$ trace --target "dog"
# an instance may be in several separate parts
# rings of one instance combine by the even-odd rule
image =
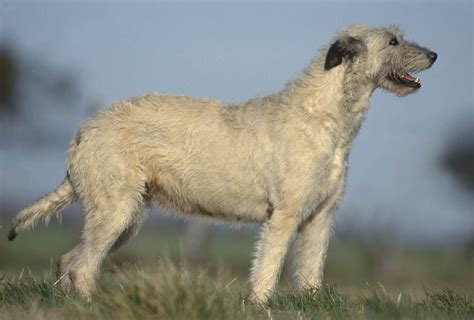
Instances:
[[[147,214],[149,205],[153,200],[176,212],[201,215],[228,221],[259,222],[262,226],[251,271],[249,301],[265,303],[274,291],[289,244],[295,240],[296,285],[299,289],[316,288],[321,285],[324,262],[330,237],[334,211],[344,192],[350,148],[367,111],[372,93],[379,87],[402,97],[416,91],[421,87],[420,79],[410,74],[430,68],[437,58],[437,54],[412,42],[406,41],[398,26],[374,27],[362,25],[353,25],[341,31],[310,63],[300,76],[286,85],[280,92],[234,105],[226,105],[217,100],[153,93],[119,102],[83,123],[69,148],[66,178],[55,190],[19,213],[12,223],[8,239],[13,240],[18,232],[33,226],[38,219],[50,217],[75,200],[83,205],[85,222],[80,244],[61,257],[58,266],[59,281],[63,287],[75,289],[85,297],[90,297],[95,285],[95,278],[105,257],[118,248],[137,232]]]

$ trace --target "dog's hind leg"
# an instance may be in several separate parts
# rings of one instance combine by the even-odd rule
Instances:
[[[132,235],[129,231],[134,229],[138,226],[137,213],[143,214],[146,207],[143,195],[143,187],[139,185],[132,185],[129,180],[127,185],[115,186],[109,189],[100,189],[101,194],[95,194],[89,199],[84,199],[83,203],[85,211],[85,224],[80,244],[67,254],[61,258],[60,266],[61,270],[60,281],[64,281],[63,285],[73,287],[84,297],[88,298],[95,287],[95,276],[99,270],[103,260],[112,249],[116,248]]]
[[[137,206],[133,215],[133,219],[126,228],[122,232],[113,245],[108,254],[112,254],[116,251],[122,246],[130,239],[137,234],[140,229],[142,225],[144,220],[147,218],[149,209],[149,201],[141,201]]]
[[[61,257],[57,263],[57,268],[56,275],[58,279],[55,284],[60,284],[64,289],[68,289],[72,286],[69,276],[69,266],[73,258],[78,255],[80,248],[81,244],[78,244],[71,250],[65,254],[61,256]]]
[[[118,237],[113,245],[109,251],[109,255],[114,253],[116,251],[128,241],[132,237],[137,234],[143,222],[148,215],[149,203],[147,202],[140,202],[137,204],[137,208],[133,214],[133,219],[129,224],[122,232]],[[67,289],[72,285],[71,280],[68,276],[69,270],[71,267],[71,263],[75,257],[79,255],[81,248],[81,244],[79,244],[61,257],[57,264],[57,270],[56,274],[62,287]]]

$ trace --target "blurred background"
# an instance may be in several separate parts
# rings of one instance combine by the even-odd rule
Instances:
[[[267,2],[232,2],[72,1],[22,1],[0,0],[0,277],[7,272],[14,273],[23,267],[39,270],[50,268],[51,260],[68,250],[78,241],[82,219],[78,205],[65,209],[61,229],[54,222],[47,231],[42,228],[23,234],[13,244],[5,241],[9,221],[21,208],[54,188],[65,176],[65,152],[80,123],[85,119],[115,101],[151,91],[218,98],[226,102],[239,102],[256,95],[265,95],[279,90],[303,69],[321,46],[327,43],[340,28],[353,23],[376,25],[399,24],[406,34],[406,38],[436,51],[439,57],[433,68],[421,74],[422,88],[416,94],[402,98],[380,91],[374,93],[369,113],[351,152],[346,196],[339,208],[326,270],[330,281],[353,287],[372,281],[412,287],[447,284],[459,288],[474,289],[474,178],[473,3],[464,1]],[[224,225],[212,225],[193,220],[184,222],[163,214],[155,206],[142,232],[116,255],[116,264],[135,259],[150,261],[164,254],[211,266],[222,265],[246,275],[258,226],[250,226],[236,230]]]

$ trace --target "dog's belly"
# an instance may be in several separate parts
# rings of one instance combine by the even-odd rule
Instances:
[[[208,197],[205,203],[200,199],[193,203],[197,210],[195,212],[199,214],[203,214],[218,219],[222,219],[234,221],[251,222],[263,222],[272,208],[271,204],[267,201],[250,196],[244,199],[241,196],[241,194],[234,194],[227,192],[216,192],[213,197]]]
[[[268,197],[260,185],[247,181],[248,177],[215,176],[208,177],[201,175],[199,180],[178,178],[162,175],[159,180],[155,179],[150,185],[150,194],[156,201],[165,206],[178,212],[193,214],[200,214],[214,218],[219,219],[248,222],[261,222],[267,217],[272,208],[272,204],[268,201]]]

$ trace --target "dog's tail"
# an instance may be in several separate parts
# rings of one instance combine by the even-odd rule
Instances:
[[[72,203],[75,199],[75,193],[72,184],[67,176],[62,183],[53,191],[21,211],[13,220],[8,236],[8,240],[12,241],[17,235],[19,231],[34,227],[34,226],[38,219],[43,218],[46,224],[48,223],[52,215],[63,209],[63,208]]]

